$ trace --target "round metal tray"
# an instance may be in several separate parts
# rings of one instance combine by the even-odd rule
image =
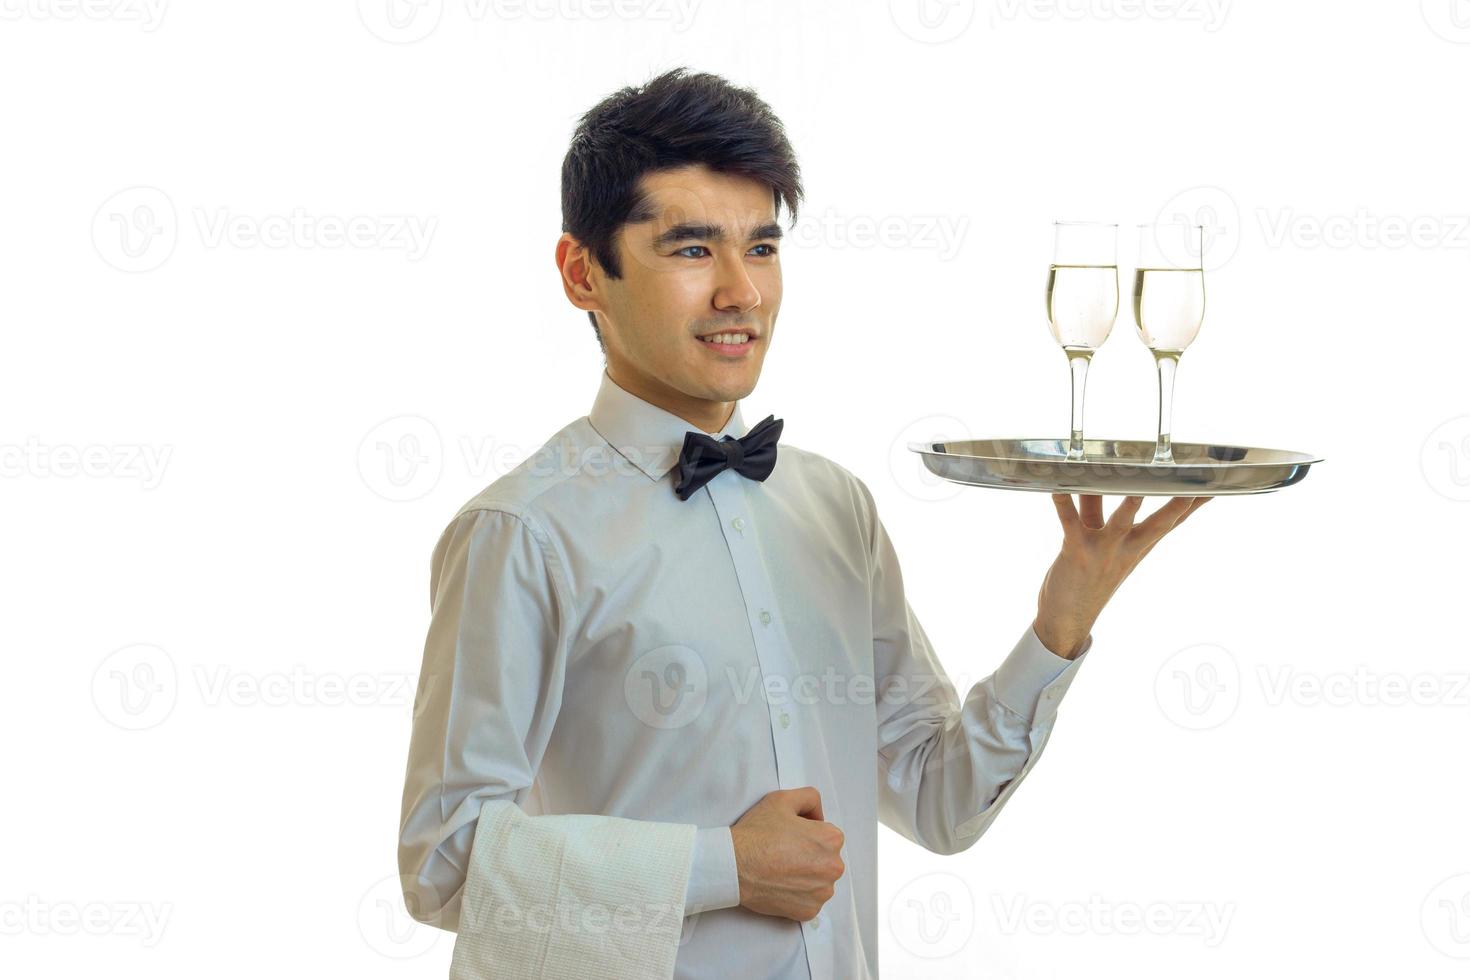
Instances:
[[[1173,464],[1153,464],[1154,441],[1083,439],[1084,459],[1067,460],[1068,438],[1024,438],[907,443],[909,449],[920,454],[928,470],[949,481],[967,485],[1040,492],[1184,497],[1252,494],[1274,491],[1303,480],[1312,464],[1323,458],[1285,450],[1173,442]]]

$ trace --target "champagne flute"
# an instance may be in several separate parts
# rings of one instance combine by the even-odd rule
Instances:
[[[1159,413],[1157,442],[1153,458],[1154,464],[1173,464],[1171,435],[1174,383],[1180,356],[1193,340],[1201,327],[1205,304],[1203,265],[1203,226],[1176,222],[1139,226],[1139,254],[1133,289],[1134,317],[1141,340],[1154,354],[1159,378]]]
[[[1052,336],[1067,354],[1072,382],[1071,429],[1067,459],[1083,459],[1083,411],[1087,371],[1093,353],[1107,339],[1116,317],[1118,304],[1117,243],[1117,225],[1099,223],[1054,221],[1055,243],[1047,286],[1047,314]]]

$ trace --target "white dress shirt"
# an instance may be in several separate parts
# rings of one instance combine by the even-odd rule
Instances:
[[[399,855],[410,910],[423,921],[456,931],[478,813],[487,800],[512,800],[527,814],[590,814],[694,825],[684,910],[675,978],[877,978],[879,930],[876,870],[878,822],[936,853],[951,854],[975,843],[1042,754],[1062,699],[1093,640],[1070,662],[1044,647],[1029,624],[999,666],[960,700],[905,597],[899,562],[866,485],[844,467],[782,441],[772,475],[757,482],[727,468],[683,502],[674,491],[679,451],[692,424],[620,388],[605,372],[591,410],[459,509],[434,549],[431,608],[405,785]],[[811,785],[819,791],[825,819],[843,830],[845,871],[818,917],[804,923],[742,908],[729,827],[767,793]],[[739,402],[720,436],[747,432]]]

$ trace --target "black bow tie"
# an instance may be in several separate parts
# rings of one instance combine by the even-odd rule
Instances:
[[[727,435],[718,440],[703,432],[691,431],[686,433],[678,464],[680,478],[674,489],[682,501],[686,499],[724,469],[732,468],[746,478],[763,482],[773,471],[777,456],[777,444],[784,422],[768,416],[739,439]]]

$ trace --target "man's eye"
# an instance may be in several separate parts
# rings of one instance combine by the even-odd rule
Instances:
[[[766,249],[769,250],[758,257],[769,257],[775,255],[778,250],[775,245],[765,244],[754,246],[754,249]],[[705,246],[698,245],[694,246],[688,246],[679,250],[674,254],[683,255],[695,249],[703,250],[708,253],[708,249]],[[696,255],[689,255],[690,258],[698,258],[704,256]]]

